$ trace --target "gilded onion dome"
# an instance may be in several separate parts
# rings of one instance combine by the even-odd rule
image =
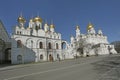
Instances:
[[[50,28],[54,28],[56,27],[52,24],[51,23]]]
[[[79,29],[80,31],[80,28],[77,24],[76,29],[76,30]]]
[[[38,21],[41,22],[42,22],[42,19],[38,16],[34,18],[34,22]]]
[[[92,28],[93,28],[93,24],[89,23],[87,27],[88,31],[89,30]]]
[[[47,22],[46,24],[45,22],[45,26],[48,26]]]
[[[19,16],[18,18],[18,22],[23,23],[25,23],[27,21],[23,18],[25,17]]]
[[[30,22],[33,22],[33,19],[30,19]]]

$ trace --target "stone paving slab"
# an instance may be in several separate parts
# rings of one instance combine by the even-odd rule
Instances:
[[[102,60],[91,64],[94,65],[94,68],[97,72],[99,76],[99,79],[97,80],[120,80],[120,55],[115,55],[117,56],[111,56],[103,60]]]

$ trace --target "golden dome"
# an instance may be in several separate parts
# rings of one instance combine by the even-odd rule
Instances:
[[[44,26],[48,26],[47,22],[46,24],[45,22]]]
[[[30,22],[33,22],[33,19],[30,19]]]
[[[89,31],[92,27],[93,29],[93,26],[90,22],[87,27],[87,28]]]
[[[34,18],[34,22],[38,21],[41,22],[42,22],[42,19],[38,16]]]
[[[53,28],[56,27],[52,24],[51,23],[50,28]]]
[[[81,28],[77,25],[76,28],[76,30]]]
[[[18,18],[18,22],[23,23],[25,23],[27,21],[23,18],[25,17],[19,16]]]

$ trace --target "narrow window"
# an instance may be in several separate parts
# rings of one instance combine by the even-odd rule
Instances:
[[[48,45],[49,50],[50,49],[52,49],[51,44],[50,42]]]
[[[43,59],[43,55],[41,53],[40,57],[41,61]]]
[[[42,49],[43,49],[43,43],[41,41],[39,44],[39,48]]]
[[[56,43],[56,49],[59,49],[58,43]]]
[[[17,34],[19,34],[19,31],[17,31]]]
[[[21,48],[22,47],[22,43],[21,40],[17,40],[17,48]]]

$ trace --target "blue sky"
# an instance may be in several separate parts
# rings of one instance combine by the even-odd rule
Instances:
[[[11,33],[12,31],[13,26],[17,25],[17,19],[21,12],[26,19],[27,21],[26,25],[28,25],[28,22],[31,17],[34,17],[38,15],[42,18],[45,23],[46,19],[49,25],[50,24],[52,19],[55,26],[55,28],[56,32],[60,32],[62,34],[62,38],[68,41],[69,41],[70,37],[70,35],[75,35],[75,26],[78,25],[80,26],[81,33],[87,33],[87,26],[89,22],[93,23],[95,30],[102,29],[103,33],[108,36],[108,41],[110,42],[118,40],[120,40],[120,0],[0,0],[0,18],[4,24],[5,28],[7,29],[8,33]]]

